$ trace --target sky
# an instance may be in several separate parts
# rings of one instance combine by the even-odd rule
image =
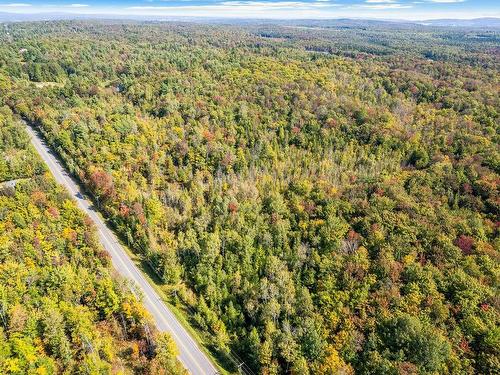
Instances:
[[[420,20],[442,18],[457,18],[466,19],[484,17],[500,17],[500,0],[87,0],[65,0],[18,0],[11,1],[0,0],[0,12],[27,13],[47,13],[60,12],[80,14],[108,14],[138,16],[167,16],[253,18],[295,19],[300,18],[318,19],[347,17],[354,18],[401,19],[412,20]]]

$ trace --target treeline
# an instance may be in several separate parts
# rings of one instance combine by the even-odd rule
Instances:
[[[485,41],[489,51],[473,48],[469,37],[430,29],[393,33],[376,28],[322,31],[273,26],[254,27],[153,24],[47,23],[10,26],[10,40],[2,45],[0,57],[0,91],[11,109],[37,125],[74,174],[84,182],[99,206],[134,250],[143,255],[181,303],[193,309],[192,321],[212,338],[212,346],[222,355],[234,351],[254,370],[264,374],[291,373],[494,373],[499,371],[498,240],[499,125],[498,46],[496,39]],[[308,52],[316,45],[327,45],[326,53]],[[439,54],[427,55],[422,46]],[[409,46],[421,40],[414,52]],[[380,54],[366,45],[385,51]]]
[[[109,257],[99,243],[93,226],[61,186],[56,184],[35,152],[29,145],[29,139],[19,121],[14,119],[9,108],[1,105],[0,110],[0,374],[127,374],[131,373],[154,374],[181,374],[185,372],[177,361],[177,348],[170,336],[156,332],[149,315],[133,295],[127,282],[112,274]]]

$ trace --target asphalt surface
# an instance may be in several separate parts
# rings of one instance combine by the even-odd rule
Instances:
[[[103,220],[96,212],[91,201],[87,200],[75,180],[68,174],[60,161],[56,158],[51,150],[33,128],[26,124],[27,130],[30,136],[32,144],[43,159],[57,182],[65,187],[76,201],[78,205],[94,222],[102,245],[111,256],[113,266],[119,274],[135,282],[143,294],[143,304],[152,316],[159,330],[170,333],[177,345],[180,352],[178,358],[187,370],[194,375],[212,375],[218,373],[215,367],[168,308],[132,261],[113,233],[106,225]]]

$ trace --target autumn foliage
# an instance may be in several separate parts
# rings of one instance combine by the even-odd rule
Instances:
[[[381,22],[301,21],[235,25],[155,23],[55,22],[13,24],[0,31],[0,94],[4,111],[19,114],[39,128],[72,174],[77,175],[123,240],[149,265],[213,353],[229,371],[237,372],[237,357],[256,374],[491,374],[499,372],[498,242],[499,226],[499,30],[445,28]],[[0,242],[0,259],[12,259],[3,278],[10,281],[31,271],[15,268],[24,252],[57,265],[58,273],[45,278],[43,285],[75,302],[83,299],[93,318],[111,324],[124,308],[122,295],[113,282],[98,279],[95,267],[104,260],[75,225],[68,225],[67,209],[54,203],[46,188],[36,187],[25,196],[27,212],[7,213],[4,234],[21,227],[29,232],[25,248],[10,234]],[[79,291],[67,290],[59,278],[72,255],[88,268],[89,280]],[[17,170],[29,176],[40,168],[10,149],[0,161],[0,174],[9,178]],[[57,234],[65,234],[53,242],[31,230],[32,223],[46,224],[44,217],[59,224]],[[55,340],[41,345],[40,353],[58,353],[59,358],[72,358],[71,344],[58,346]],[[163,345],[151,367],[160,374],[159,359],[168,367],[173,351],[167,338],[161,337]],[[136,325],[137,338],[130,353],[142,364],[147,346]],[[12,137],[4,120],[0,129],[0,140],[25,143],[25,135]],[[64,318],[55,318],[56,336],[64,332]],[[49,259],[43,256],[57,245],[62,249]],[[27,311],[14,321],[20,327]]]

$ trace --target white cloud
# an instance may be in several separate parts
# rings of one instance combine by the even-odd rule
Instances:
[[[277,1],[273,2],[246,0],[230,0],[217,3],[198,5],[191,4],[154,6],[152,5],[136,6],[132,6],[124,9],[128,13],[164,16],[220,17],[243,18],[263,18],[272,19],[313,18],[318,19],[339,17],[343,9],[340,4],[336,4],[326,1],[317,1],[312,2],[300,1]]]
[[[288,10],[292,11],[299,10],[314,10],[320,8],[327,8],[341,6],[338,4],[332,4],[325,1],[306,2],[302,1],[279,1],[273,2],[251,1],[224,1],[219,3],[207,5],[184,5],[162,6],[132,6],[125,9],[132,10],[151,10],[163,12],[202,11],[200,12],[208,11],[213,12],[213,11],[226,13],[230,14],[234,13],[249,12],[256,14],[263,13],[267,11],[281,11]]]
[[[290,1],[278,1],[272,2],[250,1],[224,1],[218,4],[221,5],[213,5],[217,7],[223,6],[238,7],[265,9],[277,9],[292,8],[303,7],[307,8],[314,7],[326,7],[333,6],[330,4],[325,4],[325,2],[312,2]]]
[[[30,7],[33,5],[26,3],[11,3],[7,4],[0,4],[0,7]]]
[[[439,3],[461,3],[467,1],[465,0],[427,0],[428,2]]]
[[[382,4],[372,4],[354,5],[353,8],[361,8],[375,10],[381,10],[408,9],[414,7],[411,5],[406,5],[395,3],[386,3]]]
[[[232,18],[293,19],[326,19],[355,17],[360,18],[371,18],[419,20],[438,18],[461,18],[466,19],[484,17],[500,17],[500,11],[480,7],[473,9],[461,9],[464,7],[450,5],[446,6],[419,6],[418,4],[425,3],[429,5],[436,2],[462,2],[466,0],[357,0],[358,4],[346,4],[346,2],[312,0],[218,0],[200,5],[194,0],[166,0],[143,0],[142,4],[137,6],[115,5],[101,5],[79,6],[47,4],[18,7],[0,4],[0,9],[13,13],[45,13],[62,11],[70,13],[90,15],[139,16],[156,18],[171,17],[209,17]]]
[[[90,6],[88,4],[84,4],[74,3],[76,4],[72,4],[68,5],[68,7],[73,8],[82,8]]]

